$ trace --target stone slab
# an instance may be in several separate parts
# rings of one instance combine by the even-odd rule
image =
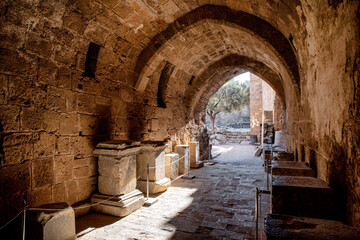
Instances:
[[[313,177],[315,176],[315,172],[308,166],[307,166],[305,162],[285,161],[272,161],[271,173],[272,175],[293,176],[302,176]]]
[[[278,152],[277,155],[277,160],[280,161],[294,161],[294,157],[293,153],[287,152]]]
[[[271,213],[276,214],[281,214],[297,216],[330,219],[334,219],[336,214],[335,213],[334,191],[323,181],[319,179],[311,177],[280,176],[273,176],[272,180],[271,199]]]
[[[98,190],[101,194],[110,195],[118,195],[130,193],[136,189],[136,157],[133,153],[133,155],[129,155],[115,158],[110,156],[106,156],[100,155],[98,161],[98,169],[99,173],[98,182]]]
[[[112,196],[100,194],[94,194],[90,200],[91,204],[98,203],[98,205],[92,206],[93,211],[110,215],[120,217],[124,217],[130,214],[136,210],[143,206],[145,200],[143,194],[139,190],[135,190],[130,193],[118,196],[113,197],[110,199],[108,199]]]
[[[141,149],[140,146],[140,142],[126,141],[117,141],[113,140],[115,141],[107,141],[99,143],[96,147],[94,151],[94,156],[101,156],[99,155],[105,156],[118,157],[135,154]]]
[[[297,217],[293,216],[273,214],[268,214],[265,219],[265,231],[268,240],[279,239],[291,239],[298,240],[302,239],[307,240],[311,240],[315,239],[320,240],[341,240],[345,239],[350,240],[360,239],[360,231],[341,222],[337,221],[312,218]]]
[[[149,181],[149,194],[155,194],[157,193],[166,191],[171,185],[171,180],[168,178],[163,178],[163,179],[156,181]],[[147,193],[147,181],[143,180],[138,180],[137,183],[137,189],[138,189],[145,194]]]
[[[172,180],[176,179],[178,177],[179,167],[179,163],[178,158],[179,160],[179,154],[165,154],[165,176],[166,178],[170,178]]]
[[[179,174],[184,174],[188,172],[190,167],[190,154],[189,145],[176,145],[175,147],[175,151],[178,155],[179,153],[179,159],[181,159],[179,162]]]
[[[72,239],[76,239],[75,224],[75,214],[73,208],[66,203],[56,203],[52,204],[48,204],[39,206],[36,208],[46,209],[50,210],[27,210],[26,233],[26,239],[35,240],[53,240]]]

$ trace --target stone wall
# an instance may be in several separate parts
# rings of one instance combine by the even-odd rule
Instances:
[[[257,135],[258,142],[260,142],[260,125],[262,122],[262,117],[263,105],[262,98],[263,100],[262,93],[262,81],[260,78],[253,74],[251,74],[250,77],[250,134],[255,135]]]

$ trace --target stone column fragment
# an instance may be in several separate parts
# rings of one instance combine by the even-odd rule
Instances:
[[[190,167],[193,168],[199,168],[203,167],[203,163],[204,162],[200,161],[200,155],[199,142],[191,142],[189,143],[190,153]]]
[[[165,175],[166,177],[171,179],[172,180],[177,178],[178,177],[179,167],[179,163],[178,158],[179,160],[179,154],[165,154]]]
[[[176,145],[175,150],[176,153],[179,154],[179,159],[181,159],[179,162],[179,174],[184,174],[188,172],[190,167],[190,154],[189,145]]]
[[[98,168],[99,172],[98,183],[98,190],[100,194],[94,194],[91,198],[91,203],[97,203],[109,198],[111,196],[117,195],[116,196],[105,202],[92,207],[92,210],[102,213],[108,214],[120,217],[124,217],[142,206],[144,202],[144,198],[142,193],[136,189],[136,155],[140,150],[140,142],[120,141],[106,141],[108,142],[99,143],[94,151],[94,155],[98,158]]]
[[[141,149],[136,156],[137,170],[137,174],[140,178],[137,182],[137,188],[144,193],[147,193],[147,166],[149,163],[149,194],[154,194],[160,192],[166,191],[170,184],[170,179],[165,177],[165,151],[166,146],[164,142],[152,141],[148,141],[146,142],[142,142]]]

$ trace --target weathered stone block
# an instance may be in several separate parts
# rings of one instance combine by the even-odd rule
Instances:
[[[177,154],[165,154],[165,176],[166,178],[170,178],[172,180],[177,178],[178,177],[179,169],[179,163],[178,158],[179,160],[179,155]]]
[[[82,201],[88,199],[97,187],[98,180],[99,179],[95,176],[91,177],[87,177],[79,179],[76,180],[78,187],[77,195],[78,199],[78,201]]]
[[[72,176],[73,164],[74,159],[72,155],[61,155],[59,156],[55,156],[54,159],[54,165],[55,179],[55,183],[61,183],[72,179],[73,175]]]
[[[23,108],[21,114],[20,113],[21,129],[24,130],[41,130],[45,128],[44,119],[44,114],[45,110],[36,107],[33,107],[29,108]]]
[[[51,210],[29,210],[27,213],[27,220],[26,224],[27,228],[26,237],[28,239],[58,240],[67,239],[76,239],[75,224],[75,216],[74,211],[71,206],[66,203],[56,203],[52,204],[42,205],[37,208],[47,209]]]
[[[85,157],[92,156],[93,151],[95,147],[95,142],[96,142],[93,136],[79,136],[71,139],[73,140],[72,144],[72,154],[74,154],[77,158],[81,158]]]
[[[57,136],[56,141],[56,154],[69,154],[70,152],[70,141],[69,137]]]
[[[78,115],[74,113],[75,114],[63,114],[61,115],[60,124],[60,133],[61,135],[65,135],[78,134],[79,123],[78,122]]]
[[[315,176],[315,172],[311,168],[307,166],[305,162],[284,161],[273,161],[272,164],[271,169],[271,173],[272,175],[293,176],[302,176],[313,177]]]
[[[25,160],[30,159],[33,157],[33,135],[31,134],[10,134],[12,135],[4,136],[3,140],[4,162],[6,164],[10,164],[19,163]]]
[[[3,131],[6,132],[12,132],[19,131],[20,121],[19,122],[20,107],[18,106],[0,105],[0,120],[3,126]],[[1,100],[1,96],[0,96],[0,102]],[[1,95],[1,91],[0,93],[0,94]]]
[[[325,182],[319,179],[311,177],[278,176],[274,176],[273,179],[271,193],[271,213],[276,214],[281,214],[305,217],[309,217],[329,219],[335,219],[335,198],[333,189],[328,186]]]
[[[190,155],[190,167],[193,168],[198,168],[203,167],[203,163],[204,162],[200,161],[200,155],[199,142],[191,142],[189,143]]]
[[[3,196],[21,191],[23,191],[27,190],[30,186],[30,172],[31,170],[29,161],[23,163],[15,165],[1,167],[0,170],[0,194]]]
[[[93,211],[107,214],[119,217],[124,217],[130,214],[134,211],[143,206],[145,200],[142,193],[138,189],[128,193],[124,195],[114,197],[110,199],[108,198],[111,196],[99,194],[94,194],[91,198],[90,203],[97,203],[109,199],[106,203],[101,203],[92,207]]]
[[[86,94],[78,94],[77,99],[77,107],[79,112],[89,114],[94,114],[95,112],[96,105],[95,102],[95,97],[94,95]]]
[[[54,154],[55,146],[55,135],[44,132],[40,133],[38,133],[34,134],[34,157],[45,156],[53,155]]]
[[[184,174],[188,172],[190,169],[190,156],[189,145],[176,145],[175,147],[175,151],[179,156],[180,161],[179,162],[179,172],[180,174]]]
[[[31,206],[38,206],[44,204],[50,203],[52,200],[52,191],[51,187],[45,186],[46,187],[42,187],[34,189],[30,192],[28,192],[28,197],[27,195],[28,203]]]
[[[32,167],[32,171],[33,185],[35,188],[44,186],[55,183],[54,182],[54,162],[52,155],[51,157],[39,158],[33,161]]]
[[[98,188],[100,193],[110,195],[120,194],[124,194],[128,193],[132,191],[136,188],[136,155],[127,156],[116,158],[104,156],[99,156],[98,164],[99,178],[99,184]]]
[[[151,181],[155,181],[160,180],[165,177],[165,153],[164,151],[165,145],[155,146],[156,145],[144,144],[146,145],[142,145],[142,147],[140,151],[136,156],[136,161],[137,175],[140,176],[140,180],[146,180],[147,178],[147,164],[149,164],[149,180]]]
[[[140,142],[118,141],[108,141],[106,142],[99,143],[94,151],[94,155],[99,157],[98,161],[99,179],[98,188],[100,193],[110,195],[115,195],[126,194],[135,190],[136,186],[136,154],[140,149]]]
[[[304,239],[309,240],[316,239],[320,240],[337,239],[346,239],[351,240],[360,239],[360,231],[341,222],[337,221],[320,219],[316,218],[308,218],[284,215],[272,214],[268,214],[265,219],[265,232],[268,240],[277,239]]]
[[[67,201],[66,194],[66,188],[64,183],[62,183],[58,184],[52,185],[52,195],[53,197],[52,202],[65,202]]]

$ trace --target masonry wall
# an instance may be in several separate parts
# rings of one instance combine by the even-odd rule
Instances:
[[[263,104],[262,99],[263,101],[262,92],[262,80],[254,74],[250,74],[250,134],[255,135],[257,135],[258,142],[262,141],[261,140],[260,135],[260,125],[262,122],[262,110]]]
[[[0,225],[20,210],[24,199],[32,206],[56,202],[66,202],[71,204],[88,199],[97,187],[97,162],[93,155],[93,150],[97,143],[111,139],[136,140],[167,140],[187,124],[186,109],[176,97],[170,99],[167,108],[157,108],[156,95],[152,88],[140,96],[134,95],[132,70],[139,51],[139,41],[133,33],[134,29],[127,28],[116,16],[109,23],[105,16],[111,12],[103,11],[101,5],[92,6],[77,2],[44,1],[38,4],[18,3],[11,1],[2,1],[0,20],[2,27],[0,41],[0,202]],[[95,78],[84,77],[86,55],[90,42],[100,45],[100,49]],[[175,70],[173,77],[181,79],[186,78],[183,72]],[[180,86],[171,93],[175,96],[183,91]],[[206,134],[196,139],[206,139]],[[96,21],[90,19],[97,15]],[[180,134],[181,139],[185,138]]]
[[[338,203],[338,208],[340,217],[356,227],[360,227],[360,196],[359,145],[360,141],[359,102],[359,20],[358,2],[347,2],[337,1],[322,5],[312,3],[303,7],[300,13],[308,23],[303,26],[308,35],[304,40],[294,39],[294,47],[297,51],[302,69],[302,73],[300,106],[291,106],[287,105],[286,122],[288,149],[295,152],[298,161],[307,161],[317,172],[317,177],[329,183],[336,191]]]

